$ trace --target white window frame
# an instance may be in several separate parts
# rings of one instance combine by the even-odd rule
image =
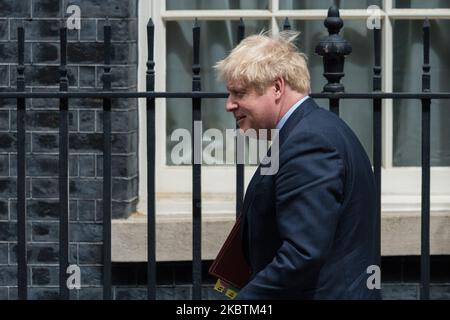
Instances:
[[[270,20],[273,32],[278,32],[280,23],[284,18],[308,20],[324,20],[328,10],[279,10],[279,0],[270,0],[270,10],[165,10],[165,1],[139,1],[139,52],[138,85],[139,91],[145,91],[145,77],[147,57],[146,26],[150,16],[155,24],[155,91],[166,91],[166,21],[181,20],[236,20],[242,17],[246,20]],[[394,167],[392,162],[393,156],[393,100],[383,100],[382,139],[382,211],[420,211],[421,195],[421,167]],[[156,98],[156,189],[158,194],[190,193],[192,189],[192,166],[166,166],[166,100]],[[383,7],[381,11],[382,24],[382,89],[386,92],[393,92],[393,44],[392,21],[396,19],[450,19],[450,9],[393,9],[393,0],[383,0]],[[215,166],[202,166],[202,190],[211,193],[235,193],[235,167]],[[437,211],[450,211],[450,167],[431,167],[431,209]],[[146,122],[145,99],[139,99],[139,166],[140,178],[138,211],[147,213],[147,169],[146,146]],[[341,9],[340,14],[344,20],[365,20],[368,16],[366,9]],[[245,185],[247,185],[256,167],[245,166]]]

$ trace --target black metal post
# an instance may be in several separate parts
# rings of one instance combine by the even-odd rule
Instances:
[[[381,257],[381,165],[382,143],[382,100],[376,97],[373,101],[373,162],[376,187],[376,202],[377,222],[376,247],[377,256]],[[374,53],[375,61],[373,71],[374,71],[373,80],[373,92],[381,92],[382,87],[381,84],[381,29],[375,28],[374,31]],[[382,265],[380,260],[377,263],[378,266]]]
[[[147,299],[156,300],[156,237],[155,232],[156,228],[155,223],[156,208],[155,203],[155,154],[156,150],[155,145],[155,98],[146,98],[147,132],[147,197],[148,201],[147,220],[147,232],[148,236],[147,241],[147,253],[148,257],[147,268],[147,291]],[[155,73],[154,68],[155,64],[154,60],[154,25],[151,19],[150,19],[147,25],[147,34],[148,56],[146,78],[146,91],[154,91],[155,87]]]
[[[242,135],[239,130],[239,127],[236,123],[236,152],[235,156],[236,162],[236,218],[241,214],[243,204],[244,192],[244,163],[245,157],[242,156],[245,154],[245,141]],[[238,27],[237,36],[237,45],[244,39],[245,35],[245,25],[241,17]]]
[[[112,300],[112,294],[111,277],[112,273],[111,262],[111,228],[112,206],[112,178],[111,155],[111,98],[103,98],[103,135],[104,139],[103,154],[103,300]],[[104,28],[104,63],[103,88],[106,92],[111,90],[111,69],[110,65],[111,49],[111,26],[107,18]]]
[[[25,146],[25,119],[26,109],[25,98],[17,98],[17,177],[17,226],[18,244],[17,251],[18,273],[17,277],[18,283],[18,298],[21,300],[27,300],[27,249],[26,236],[27,226],[26,203],[26,193],[25,189],[26,183]],[[18,55],[17,78],[17,92],[25,92],[24,65],[24,47],[25,43],[23,26],[19,26],[17,30],[18,34]]]
[[[283,24],[283,30],[291,30],[291,25],[289,19],[286,17]]]
[[[60,117],[59,140],[59,195],[60,207],[59,254],[60,299],[65,300],[69,300],[69,290],[66,281],[66,273],[69,263],[68,259],[69,255],[69,168],[68,164],[69,148],[68,115],[68,98],[60,98],[60,105],[59,109]],[[68,83],[66,63],[67,61],[67,29],[62,21],[61,23],[60,30],[60,49],[61,53],[60,72],[60,91],[68,91]]]
[[[323,92],[328,92],[332,93],[339,92],[344,92],[344,86],[340,83],[340,79],[344,76],[344,64],[345,56],[350,54],[352,50],[350,43],[338,34],[343,25],[343,21],[340,17],[338,7],[334,5],[329,8],[327,17],[324,22],[325,27],[328,29],[329,35],[324,39],[320,41],[315,50],[315,53],[323,57],[324,75],[328,82],[323,88]],[[339,114],[339,99],[330,99],[330,110],[336,114]]]
[[[420,299],[429,300],[430,270],[430,241],[429,237],[430,233],[430,109],[431,99],[422,99],[422,202],[421,233],[421,282]],[[423,52],[424,56],[423,63],[422,88],[422,92],[430,92],[430,67],[429,60],[430,38],[430,25],[428,20],[425,20],[423,27]]]
[[[201,245],[201,165],[202,159],[201,155],[202,149],[202,132],[197,132],[195,122],[201,123],[201,98],[192,98],[192,109],[192,131],[193,135],[192,144],[192,156],[193,178],[193,197],[192,201],[193,207],[193,284],[192,299],[197,300],[201,299],[202,268]],[[192,91],[201,91],[200,67],[199,56],[200,32],[200,27],[196,18],[193,28],[193,63],[192,68],[193,72]]]
[[[237,44],[238,44],[244,39],[245,35],[245,26],[244,22],[242,18],[240,18],[237,30]]]

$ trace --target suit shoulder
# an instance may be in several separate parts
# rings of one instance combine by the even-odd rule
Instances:
[[[319,107],[314,110],[306,115],[304,119],[306,124],[308,125],[308,129],[312,131],[322,132],[323,128],[330,128],[330,129],[334,128],[336,129],[340,127],[347,126],[345,122],[341,118],[335,114],[325,109]]]
[[[337,115],[325,109],[318,107],[312,112],[306,115],[304,119],[300,122],[296,128],[298,133],[308,133],[314,135],[318,135],[325,139],[329,143],[337,148],[343,147],[341,146],[342,140],[354,142],[359,141],[352,129]]]
[[[342,120],[338,117],[332,113],[326,110],[319,107],[314,110],[306,115],[295,127],[293,131],[291,136],[295,136],[298,135],[321,138],[328,142],[332,144],[332,140],[329,140],[338,133],[340,127],[342,127]]]

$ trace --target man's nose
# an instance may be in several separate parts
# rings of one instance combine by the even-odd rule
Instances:
[[[238,105],[229,97],[228,96],[226,103],[226,110],[227,112],[231,112],[237,109],[238,107]]]

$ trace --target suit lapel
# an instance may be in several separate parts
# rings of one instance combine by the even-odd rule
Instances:
[[[278,152],[282,145],[294,128],[301,120],[304,116],[318,107],[312,99],[309,98],[303,102],[300,107],[295,110],[286,122],[282,128],[279,133],[279,145]],[[260,181],[263,176],[261,174],[261,164],[260,164],[254,174],[247,188],[242,209],[242,213],[246,213],[251,202],[254,193],[253,189]],[[268,153],[270,156],[271,149],[269,147]]]
[[[261,170],[261,165],[259,165],[248,186],[245,195],[241,214],[242,218],[241,231],[241,236],[243,247],[244,256],[250,261],[249,257],[248,246],[248,233],[247,228],[249,228],[248,221],[248,210],[251,203],[255,194],[254,189],[258,184],[263,177],[260,172]],[[295,110],[286,122],[282,128],[279,133],[279,151],[282,145],[286,140],[289,136],[292,131],[305,115],[318,108],[318,107],[312,98],[308,98]],[[270,152],[270,148],[268,152]]]
[[[249,184],[244,198],[244,201],[242,209],[242,213],[246,213],[250,204],[254,194],[253,190],[254,188],[258,183],[262,177],[260,173],[260,167],[259,165]]]

